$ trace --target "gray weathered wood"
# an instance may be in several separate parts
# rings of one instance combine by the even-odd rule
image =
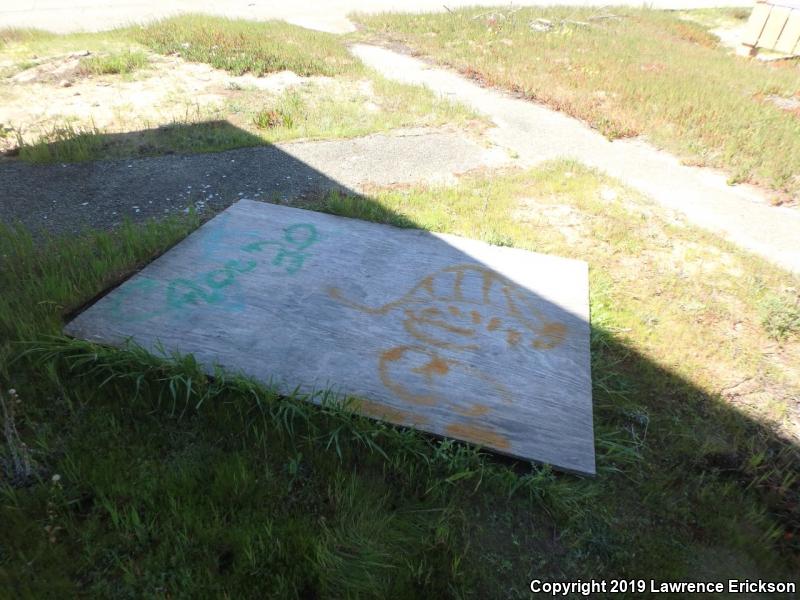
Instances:
[[[310,392],[328,389],[359,398],[353,406],[365,414],[440,435],[475,443],[508,455],[548,463],[566,470],[589,474],[595,473],[590,374],[587,264],[451,236],[375,224],[320,213],[243,200],[210,221],[128,281],[95,303],[65,327],[69,335],[118,346],[130,338],[147,348],[192,353],[210,372],[216,364],[274,385],[281,390]]]

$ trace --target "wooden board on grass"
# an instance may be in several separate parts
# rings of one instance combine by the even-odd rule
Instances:
[[[298,388],[313,401],[320,389],[355,398],[351,407],[371,417],[476,444],[497,452],[583,474],[595,474],[589,343],[588,274],[587,263],[451,236],[389,226],[243,199],[217,216],[122,285],[108,293],[66,326],[69,335],[119,347],[129,339],[153,351],[192,353],[210,373],[216,366],[254,378],[288,393]]]

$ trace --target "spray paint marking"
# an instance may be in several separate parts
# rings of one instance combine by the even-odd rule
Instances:
[[[275,266],[283,266],[286,273],[292,275],[299,271],[310,254],[303,252],[318,240],[318,232],[313,224],[299,223],[290,226],[284,229],[284,242],[270,241],[263,241],[255,242],[245,245],[242,249],[248,252],[260,252],[266,247],[277,247],[278,250],[271,264]]]
[[[239,281],[242,275],[253,271],[261,264],[268,264],[276,274],[294,275],[300,270],[311,255],[307,250],[319,240],[319,234],[314,224],[298,223],[285,227],[282,240],[263,240],[249,243],[238,248],[247,254],[245,258],[228,260],[220,266],[193,276],[173,278],[165,281],[140,276],[124,285],[110,296],[111,304],[110,311],[113,318],[136,322],[150,319],[171,312],[204,305],[214,305],[230,312],[239,312],[246,306]],[[224,251],[222,229],[226,221],[222,221],[219,230],[212,230],[201,242],[204,256],[211,260],[218,252]],[[274,256],[266,261],[260,261],[254,258],[268,249],[276,250]],[[240,233],[235,234],[253,238],[260,235],[254,232]]]
[[[510,280],[481,265],[465,264],[445,268],[424,277],[398,300],[376,307],[366,306],[346,298],[339,288],[328,288],[329,296],[345,306],[376,317],[398,318],[410,339],[410,344],[396,346],[379,351],[377,364],[378,376],[384,386],[406,405],[420,407],[445,406],[464,420],[450,423],[442,433],[502,450],[510,449],[510,441],[486,421],[492,410],[484,402],[454,403],[448,400],[455,386],[471,389],[475,397],[494,397],[506,404],[514,403],[512,391],[491,374],[473,366],[464,353],[496,348],[499,342],[512,351],[548,351],[564,343],[568,330],[563,323],[550,320],[530,298],[528,292]]]

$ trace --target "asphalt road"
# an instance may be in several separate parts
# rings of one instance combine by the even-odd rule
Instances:
[[[240,149],[210,154],[178,155],[54,165],[31,165],[18,160],[0,160],[0,223],[23,223],[30,231],[60,234],[76,233],[89,228],[110,229],[128,218],[135,221],[183,212],[192,206],[201,213],[218,212],[242,197],[271,201],[289,201],[315,197],[332,189],[348,190],[358,194],[371,185],[381,186],[412,183],[452,183],[458,174],[475,168],[500,166],[511,161],[505,150],[487,147],[469,135],[459,131],[414,129],[345,140],[299,142]]]

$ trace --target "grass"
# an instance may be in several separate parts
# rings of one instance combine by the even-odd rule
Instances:
[[[769,293],[763,299],[760,306],[761,310],[761,322],[764,329],[771,338],[780,341],[800,332],[800,297],[791,298],[788,294],[780,295]]]
[[[260,22],[227,19],[197,15],[187,15],[172,18],[134,30],[132,34],[135,40],[161,54],[178,53],[189,61],[206,63],[237,75],[251,73],[258,76],[285,70],[290,70],[302,76],[321,75],[333,77],[359,69],[359,62],[349,54],[345,46],[336,35],[310,30],[278,21]]]
[[[708,30],[712,30],[718,28],[723,28],[727,29],[741,26],[746,23],[752,10],[750,7],[723,7],[719,8],[695,9],[676,11],[672,13],[684,19],[696,22]]]
[[[104,148],[103,139],[100,131],[95,128],[77,126],[69,121],[61,125],[57,125],[34,143],[30,144],[26,143],[21,133],[17,135],[17,144],[19,155],[23,160],[36,164],[44,164],[60,162],[81,162],[95,159],[103,154]]]
[[[80,51],[87,51],[97,55],[113,55],[143,52],[146,48],[136,43],[120,30],[88,33],[75,33],[64,35],[36,29],[0,28],[0,57],[15,62],[19,69],[37,65],[46,57],[67,55]]]
[[[526,172],[466,177],[454,188],[423,187],[375,190],[371,197],[328,196],[312,206],[337,214],[464,235],[523,248],[590,261],[593,389],[599,476],[592,481],[486,455],[461,444],[440,441],[353,415],[331,398],[316,407],[219,371],[209,380],[191,357],[156,358],[137,349],[115,350],[59,337],[63,317],[170,246],[198,224],[194,217],[45,243],[5,228],[0,235],[0,285],[11,293],[0,295],[0,390],[16,389],[18,434],[31,449],[38,477],[22,488],[0,482],[0,586],[23,598],[49,595],[131,596],[528,598],[528,579],[649,578],[679,580],[738,577],[790,580],[798,565],[798,447],[789,439],[791,401],[800,388],[795,355],[800,339],[792,332],[776,347],[760,317],[766,293],[798,287],[797,279],[685,224],[664,220],[656,207],[618,184],[572,162],[557,162]]]
[[[21,159],[38,163],[67,162],[176,153],[211,152],[298,139],[347,138],[412,126],[471,125],[480,119],[463,105],[438,98],[427,88],[392,82],[367,69],[348,53],[343,38],[278,22],[259,23],[189,15],[161,21],[147,26],[100,33],[60,36],[32,31],[0,31],[0,39],[7,39],[0,56],[23,58],[35,55],[46,57],[56,51],[78,51],[83,43],[97,55],[81,60],[81,74],[116,74],[121,96],[138,94],[140,83],[152,77],[164,78],[159,87],[172,86],[176,90],[156,106],[139,107],[120,105],[112,122],[99,127],[84,116],[55,116],[46,122],[33,118],[27,128],[23,123],[5,123],[17,131],[18,145],[12,149]],[[265,91],[232,79],[228,88],[211,90],[220,100],[200,105],[183,79],[172,80],[155,59],[147,72],[137,74],[138,82],[123,77],[149,61],[145,49],[225,69],[234,77],[246,74],[262,76],[287,69],[312,78],[282,91]],[[28,107],[43,99],[25,96],[28,87],[0,85],[0,93],[7,104]],[[90,98],[94,88],[75,87],[83,97]]]
[[[800,193],[800,118],[768,102],[768,96],[790,97],[800,93],[800,62],[766,63],[731,55],[704,26],[668,12],[645,9],[547,8],[513,9],[466,9],[437,14],[399,14],[357,15],[357,20],[373,36],[401,42],[490,85],[502,87],[583,120],[610,138],[644,135],[655,144],[681,155],[687,163],[720,167],[729,171],[731,183],[747,181],[772,187],[780,197],[798,199]],[[535,31],[531,26],[537,18],[549,21],[550,31]]]
[[[209,120],[196,122],[191,119],[174,121],[163,126],[127,133],[108,133],[96,128],[86,128],[68,121],[30,142],[19,135],[18,154],[22,160],[36,164],[66,163],[140,156],[153,156],[180,153],[187,154],[191,153],[218,152],[231,149],[263,145],[264,140],[223,120]]]
[[[368,79],[361,79],[356,86],[350,81],[339,83],[313,84],[285,91],[264,105],[258,100],[232,119],[243,128],[247,126],[242,117],[253,114],[251,123],[255,126],[254,134],[271,142],[299,139],[323,139],[356,137],[405,127],[454,125],[482,127],[481,122],[473,112],[461,105],[438,98],[426,88],[394,82],[371,72]]]
[[[123,74],[129,74],[136,70],[144,67],[148,62],[147,56],[143,51],[129,51],[97,56],[92,56],[82,59],[80,63],[82,72],[92,75]]]

